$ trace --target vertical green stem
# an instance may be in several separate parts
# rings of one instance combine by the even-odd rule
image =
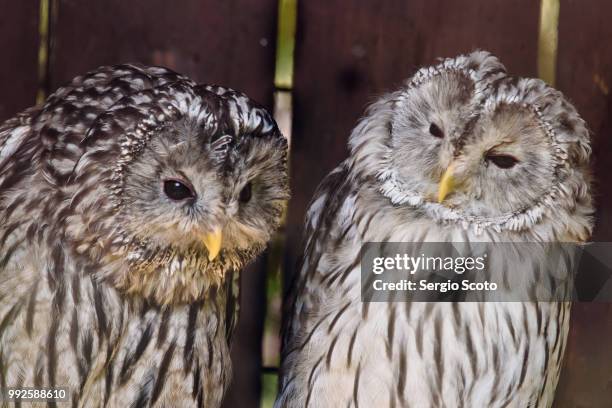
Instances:
[[[39,38],[38,61],[38,89],[35,103],[40,104],[45,100],[47,92],[47,83],[49,43],[48,39],[49,37],[49,0],[40,0],[39,19]]]
[[[275,77],[275,84],[276,88],[280,89],[291,90],[293,83],[293,72],[296,28],[297,20],[297,0],[279,0],[277,46]]]
[[[539,28],[538,51],[538,76],[554,87],[556,76],[556,68],[558,41],[558,26],[560,6],[560,0],[541,0],[540,21]]]

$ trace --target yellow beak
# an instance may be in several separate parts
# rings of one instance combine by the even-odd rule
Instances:
[[[455,167],[454,163],[451,163],[444,173],[440,181],[438,191],[438,202],[442,203],[449,193],[455,190],[456,184],[454,174]]]
[[[214,260],[218,255],[220,251],[222,242],[222,232],[220,227],[212,232],[205,235],[202,239],[204,244],[208,251],[208,257],[209,261]]]

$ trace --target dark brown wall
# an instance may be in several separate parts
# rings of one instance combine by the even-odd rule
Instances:
[[[52,86],[56,87],[68,81],[74,76],[101,65],[122,62],[137,62],[167,66],[190,76],[197,81],[229,85],[245,92],[254,99],[268,106],[272,104],[277,5],[275,0],[220,1],[210,0],[182,0],[178,2],[163,0],[147,0],[129,1],[117,0],[84,2],[77,0],[61,0],[54,34],[55,44],[51,69]]]
[[[24,1],[0,0],[0,48],[1,52],[0,75],[0,122],[35,103],[38,84],[38,40],[39,6],[37,1]]]
[[[557,87],[571,99],[588,124],[592,133],[598,209],[595,236],[595,241],[612,241],[612,51],[610,47],[612,40],[612,25],[609,20],[612,15],[612,3],[607,0],[593,0],[586,2],[578,0],[560,0],[559,43],[557,69]],[[562,407],[600,407],[612,405],[612,342],[607,339],[612,339],[612,304],[583,303],[574,305],[567,357],[557,396],[557,406]]]

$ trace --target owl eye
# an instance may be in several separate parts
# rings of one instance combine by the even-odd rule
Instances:
[[[187,185],[183,182],[179,180],[173,179],[168,179],[163,182],[163,190],[166,196],[171,199],[177,201],[195,197],[194,191]]]
[[[500,168],[505,169],[512,168],[518,163],[518,159],[510,155],[498,154],[492,154],[490,153],[485,156],[485,160],[491,162]]]
[[[252,196],[252,186],[251,182],[248,182],[243,188],[240,192],[239,197],[239,201],[243,203],[246,203],[250,201]]]
[[[438,138],[442,138],[444,137],[444,133],[435,123],[431,123],[429,129],[430,134],[435,137]]]

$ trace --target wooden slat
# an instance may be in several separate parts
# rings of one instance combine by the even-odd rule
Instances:
[[[246,407],[258,408],[261,397],[262,377],[262,346],[264,325],[263,324],[266,311],[266,283],[267,257],[262,257],[242,271],[241,280],[240,319],[232,342],[231,353],[233,368],[233,375],[232,382],[223,402],[223,408]]]
[[[558,387],[555,402],[555,408],[596,407],[609,407],[612,400],[612,371],[611,367],[612,357],[612,350],[610,340],[612,336],[612,303],[575,303],[572,308],[571,326],[564,365]]]
[[[612,173],[612,90],[612,54],[606,44],[612,39],[612,26],[608,18],[612,15],[612,3],[605,0],[594,0],[588,3],[588,9],[593,12],[584,12],[585,3],[578,1],[563,0],[560,9],[558,62],[557,67],[557,87],[572,100],[583,117],[587,122],[592,133],[595,162],[595,175],[598,182],[598,203],[597,226],[595,237],[597,241],[612,241],[612,192],[606,183]]]
[[[198,82],[222,84],[242,91],[271,110],[273,101],[273,87],[275,52],[277,0],[223,0],[183,0],[176,2],[164,0],[145,0],[129,1],[117,0],[84,2],[73,0],[60,0],[53,32],[54,45],[50,69],[51,85],[55,88],[67,82],[73,77],[101,65],[135,62],[165,66],[188,75]],[[255,266],[248,268],[242,276],[242,310],[232,349],[232,358],[235,362],[234,379],[229,393],[226,397],[226,406],[258,406],[260,395],[261,341],[265,308],[265,273],[263,262],[258,262]]]
[[[607,44],[612,37],[612,26],[609,21],[612,14],[612,4],[606,0],[593,0],[585,3],[579,0],[561,0],[560,4],[557,73],[557,87],[572,100],[592,131],[597,195],[597,205],[595,241],[612,241],[612,190],[609,185],[612,173],[612,55]],[[560,407],[591,407],[608,406],[612,400],[612,348],[609,340],[612,336],[612,304],[585,304],[574,304],[571,329],[566,362],[559,385],[556,403]]]
[[[2,64],[0,64],[0,121],[4,121],[25,108],[35,104],[38,81],[38,43],[39,5],[38,1],[22,1],[0,0],[0,49],[2,53]]]
[[[206,0],[187,0],[176,2],[161,0],[144,0],[130,1],[114,0],[83,3],[75,0],[60,0],[54,38],[55,42],[51,72],[52,83],[56,87],[68,81],[74,76],[101,65],[128,62],[137,62],[167,66],[190,76],[197,81],[227,85],[240,90],[270,108],[272,104],[276,30],[277,4],[275,0],[222,1]]]
[[[299,251],[303,219],[307,205],[317,185],[326,174],[346,157],[346,142],[350,132],[366,105],[381,93],[392,90],[420,66],[435,63],[437,57],[450,57],[477,49],[486,49],[499,56],[510,71],[517,75],[536,75],[539,2],[530,0],[509,1],[503,0],[485,0],[462,2],[451,0],[403,0],[383,1],[309,0],[299,2],[294,89],[294,119],[292,147],[292,177],[293,197],[289,208],[287,268],[289,276],[295,267]]]

